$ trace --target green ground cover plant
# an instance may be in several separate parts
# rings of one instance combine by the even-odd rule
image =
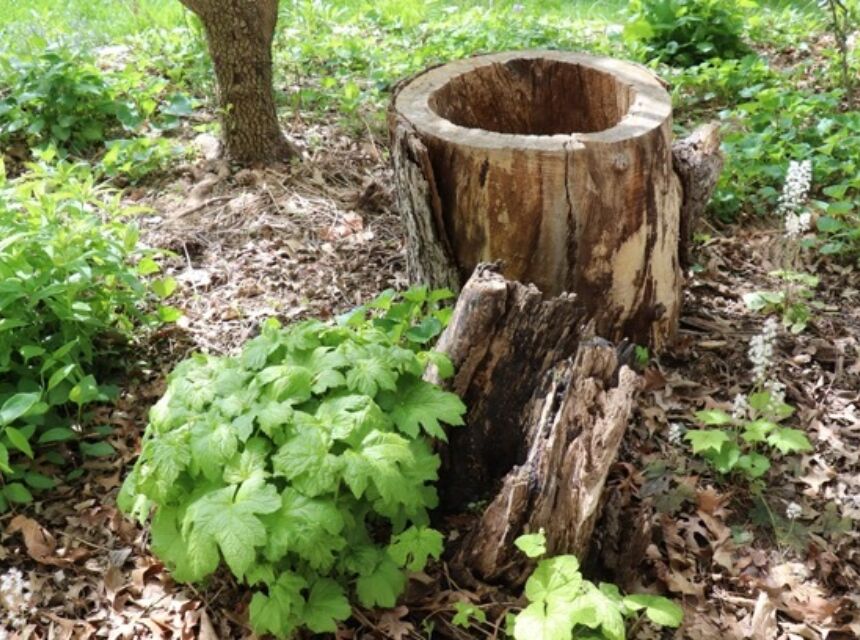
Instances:
[[[136,265],[141,258],[154,263],[138,246],[138,229],[122,217],[132,212],[121,210],[117,196],[94,184],[92,176],[85,166],[54,162],[48,153],[23,178],[5,183],[0,170],[0,372],[0,473],[6,480],[0,492],[0,512],[5,511],[9,502],[30,502],[30,489],[48,489],[54,482],[31,467],[33,458],[62,467],[69,462],[57,447],[74,444],[84,456],[109,456],[114,450],[98,438],[105,433],[87,430],[84,410],[89,404],[111,400],[117,390],[100,378],[107,360],[118,356],[136,328],[157,321],[145,311],[151,295]],[[164,307],[162,313],[169,316],[172,312]]]
[[[32,56],[0,58],[0,69],[5,81],[0,97],[0,146],[20,142],[31,148],[47,143],[79,153],[102,141],[109,131],[120,129],[124,108],[130,112],[129,105],[119,103],[116,95],[92,60],[80,53],[60,48],[51,48]]]
[[[546,542],[544,534],[540,532],[521,536],[515,541],[516,546],[530,558],[540,558],[534,570],[526,582],[524,592],[529,604],[509,620],[514,640],[624,640],[627,636],[625,619],[638,619],[642,613],[657,626],[678,627],[683,619],[683,609],[665,597],[648,594],[623,595],[615,584],[602,582],[597,585],[583,577],[578,559],[573,555],[559,555],[546,558]]]
[[[196,356],[179,364],[170,376],[166,394],[152,409],[140,456],[120,495],[120,507],[144,520],[152,513],[152,547],[180,582],[203,581],[224,562],[236,578],[254,587],[249,616],[255,631],[287,637],[302,626],[316,633],[334,632],[338,622],[349,617],[353,598],[364,606],[393,607],[406,582],[406,571],[420,571],[430,557],[438,558],[442,550],[442,535],[429,527],[428,511],[436,505],[435,481],[440,460],[430,447],[431,439],[446,439],[442,424],[460,425],[465,408],[457,396],[421,379],[430,362],[446,377],[454,372],[446,357],[426,349],[446,324],[450,310],[439,305],[451,292],[413,289],[399,297],[390,292],[330,325],[312,320],[284,327],[270,319],[237,357]]]
[[[165,169],[173,159],[183,156],[182,145],[165,137],[181,125],[181,120],[192,113],[193,103],[187,94],[179,90],[179,83],[137,67],[120,52],[98,66],[96,58],[87,51],[63,41],[39,52],[0,56],[0,148],[15,149],[17,157],[25,157],[34,149],[54,148],[60,156],[91,159],[102,154],[96,169],[102,176],[120,179],[125,182],[137,182],[149,174]]]
[[[750,51],[743,39],[744,23],[744,10],[755,8],[755,3],[749,0],[636,0],[630,4],[633,14],[625,30],[626,36],[642,41],[645,45],[648,57],[683,66],[700,63],[712,58],[728,59],[740,57]]]

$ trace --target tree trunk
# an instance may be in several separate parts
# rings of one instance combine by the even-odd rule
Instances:
[[[279,161],[288,159],[295,151],[292,145],[286,140],[278,122],[273,92],[272,69],[272,43],[278,15],[278,0],[180,0],[200,18],[205,28],[209,49],[217,76],[223,133],[226,150],[231,158],[240,163]]]
[[[610,339],[626,338],[659,347],[675,335],[679,311],[681,276],[678,261],[678,229],[682,193],[671,165],[671,99],[656,78],[640,67],[615,60],[574,53],[541,51],[497,54],[463,60],[429,70],[403,85],[393,100],[390,121],[399,202],[408,232],[408,269],[412,280],[449,286],[452,272],[461,285],[479,262],[501,260],[506,278],[532,283],[549,296],[573,291],[595,322],[597,333]],[[402,149],[427,150],[412,156]]]

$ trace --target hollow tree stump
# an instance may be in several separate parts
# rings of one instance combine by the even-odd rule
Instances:
[[[682,190],[672,166],[670,97],[655,76],[635,65],[612,59],[568,52],[530,51],[479,56],[430,69],[402,86],[394,97],[389,121],[398,200],[407,230],[407,259],[410,279],[436,286],[461,286],[479,262],[501,260],[506,278],[534,284],[549,297],[572,291],[594,321],[597,334],[610,339],[626,338],[659,347],[675,334],[679,312],[681,275],[678,260],[678,235]]]
[[[511,544],[519,534],[544,528],[549,552],[585,554],[598,516],[604,484],[624,435],[640,380],[624,363],[632,345],[612,346],[623,339],[660,348],[675,336],[680,308],[679,243],[686,255],[692,225],[709,198],[722,164],[716,126],[693,134],[672,158],[670,97],[655,76],[634,64],[576,53],[535,51],[475,57],[428,70],[402,85],[395,93],[389,118],[397,198],[407,233],[407,265],[411,281],[462,290],[451,321],[436,346],[455,363],[456,376],[441,383],[459,394],[469,407],[464,428],[453,430],[443,454],[439,486],[442,509],[457,510],[486,498],[489,506],[455,553],[453,568],[483,579],[518,584],[527,573],[527,561]]]

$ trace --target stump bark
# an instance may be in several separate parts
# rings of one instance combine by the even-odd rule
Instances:
[[[681,275],[679,251],[686,257],[690,231],[713,190],[722,163],[716,126],[695,133],[672,152],[670,98],[659,80],[643,68],[621,61],[575,53],[536,51],[481,56],[428,70],[402,85],[395,93],[389,117],[397,198],[407,233],[407,262],[410,280],[461,291],[451,322],[436,346],[453,360],[457,374],[443,383],[463,398],[469,408],[465,428],[454,430],[441,452],[440,496],[443,509],[461,510],[469,503],[486,500],[489,506],[455,553],[453,568],[486,580],[517,584],[528,574],[528,560],[511,544],[519,534],[544,529],[549,553],[586,554],[600,507],[604,484],[617,455],[640,384],[638,376],[625,366],[634,342],[660,349],[675,336],[680,309]]]
[[[457,511],[474,501],[490,497],[489,507],[458,549],[454,565],[486,580],[517,584],[527,576],[528,561],[512,544],[521,533],[544,529],[549,553],[576,553],[581,559],[586,553],[599,510],[604,483],[617,454],[639,386],[639,377],[623,364],[629,350],[619,350],[610,342],[593,336],[593,326],[573,293],[551,298],[533,286],[507,280],[491,265],[479,265],[461,293],[451,321],[436,347],[449,355],[456,368],[455,376],[444,384],[464,398],[469,409],[464,428],[451,431],[448,444],[442,451],[443,466],[439,485],[443,508]]]
[[[431,69],[402,86],[393,100],[389,121],[399,206],[407,227],[407,256],[410,279],[436,286],[462,285],[479,262],[501,260],[506,278],[534,284],[549,297],[573,291],[594,321],[597,334],[614,340],[622,337],[658,347],[674,336],[679,312],[681,275],[678,260],[678,235],[682,190],[672,166],[670,97],[656,78],[641,67],[617,60],[569,52],[531,51],[479,56]]]

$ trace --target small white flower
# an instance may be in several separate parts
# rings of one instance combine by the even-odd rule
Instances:
[[[747,397],[743,394],[737,394],[733,400],[732,416],[735,420],[740,421],[744,420],[747,416],[749,407]]]
[[[795,502],[791,502],[787,505],[785,513],[786,518],[793,521],[800,517],[802,513],[802,506]]]
[[[524,5],[519,3],[517,3],[512,6],[512,11],[518,13],[523,11],[524,9]]]
[[[771,379],[764,382],[763,387],[770,395],[770,399],[768,405],[768,411],[775,412],[777,407],[785,403],[785,394],[786,388],[784,384],[778,380]]]
[[[811,214],[808,212],[804,212],[798,215],[791,213],[787,213],[784,220],[785,232],[786,237],[791,238],[795,238],[801,236],[809,230],[811,226]]]
[[[800,214],[807,200],[812,181],[812,165],[811,160],[805,160],[801,162],[791,161],[788,168],[782,192],[779,199],[777,212],[781,215],[786,217],[790,214]]]
[[[686,430],[682,424],[677,422],[673,422],[669,424],[668,439],[671,444],[675,445],[679,445]]]
[[[774,350],[774,346],[779,329],[777,320],[773,317],[769,317],[765,322],[761,333],[752,337],[749,344],[748,356],[753,365],[753,372],[755,380],[758,382],[764,381],[772,362]]]

